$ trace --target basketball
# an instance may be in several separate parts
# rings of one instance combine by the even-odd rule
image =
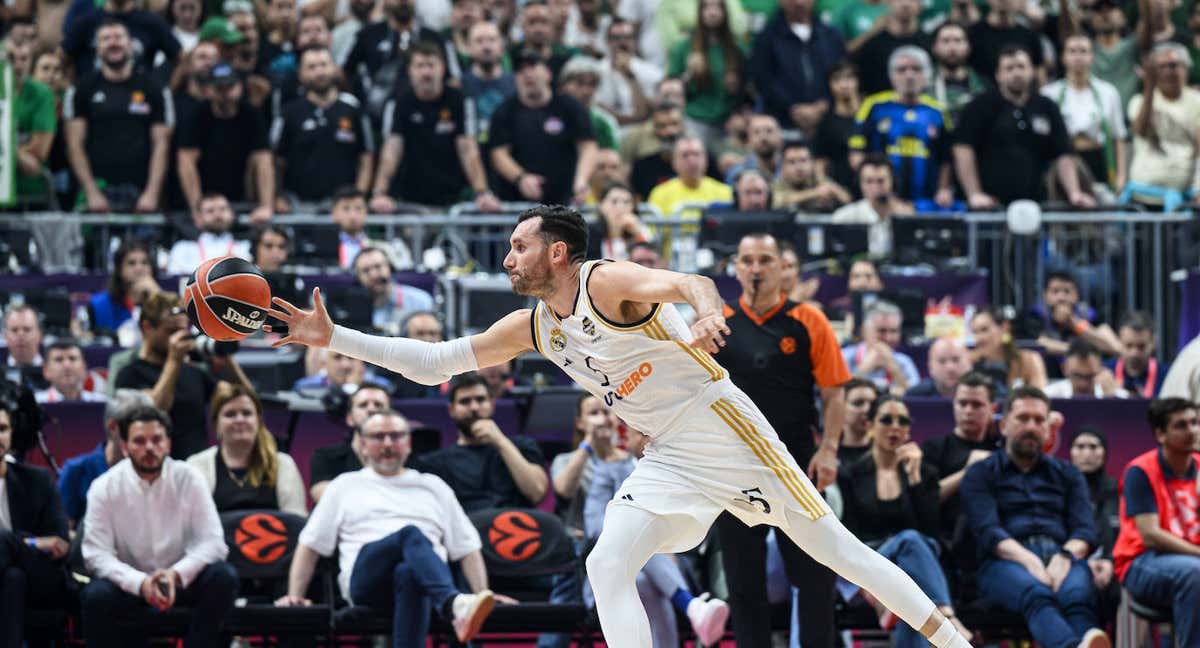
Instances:
[[[192,274],[185,289],[184,304],[191,323],[208,336],[219,341],[233,341],[242,339],[262,328],[270,307],[271,293],[269,284],[255,265],[248,261],[234,256],[223,256],[203,262]]]

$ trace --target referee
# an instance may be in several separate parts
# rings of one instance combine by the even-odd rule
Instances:
[[[787,300],[781,288],[782,265],[779,245],[771,235],[763,233],[744,236],[737,247],[736,272],[743,294],[737,301],[726,304],[723,312],[732,334],[715,358],[730,374],[732,381],[758,405],[800,466],[806,466],[819,491],[836,481],[838,444],[845,414],[843,384],[851,379],[832,328],[823,313],[816,308]],[[726,511],[716,521],[726,576],[736,641],[739,648],[770,648],[770,616],[766,587],[766,526],[749,527]],[[835,641],[835,574],[800,550],[784,534],[776,534],[789,581],[800,588],[799,609],[802,648],[833,648]],[[815,393],[819,389],[824,408],[822,444],[817,449],[815,440],[819,417]]]

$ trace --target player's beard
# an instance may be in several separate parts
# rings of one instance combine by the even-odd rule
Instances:
[[[542,297],[550,294],[552,285],[551,274],[548,263],[543,263],[520,274],[509,274],[514,293],[525,296]]]

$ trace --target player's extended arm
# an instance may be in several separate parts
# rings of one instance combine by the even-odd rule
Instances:
[[[407,338],[374,336],[333,324],[323,304],[319,288],[313,290],[313,310],[303,310],[276,296],[272,302],[279,308],[272,308],[271,314],[288,326],[288,334],[272,346],[295,343],[330,348],[338,352],[394,371],[416,382],[427,385],[437,385],[445,382],[455,375],[502,363],[534,348],[530,326],[531,310],[516,310],[495,323],[484,332],[468,338],[464,337],[444,342],[431,343]]]
[[[693,339],[692,346],[716,353],[724,343],[723,336],[730,334],[723,315],[721,298],[715,284],[709,277],[648,268],[629,262],[615,262],[597,265],[591,274],[598,279],[590,290],[591,299],[606,313],[619,316],[628,311],[628,304],[680,303],[685,302],[691,305],[697,314],[696,321],[692,326]]]

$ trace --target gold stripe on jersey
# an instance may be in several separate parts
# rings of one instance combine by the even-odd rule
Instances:
[[[661,341],[673,341],[686,353],[690,356],[708,372],[712,381],[716,382],[724,378],[724,371],[704,352],[693,348],[677,340],[673,340],[659,322],[654,321],[647,323],[644,330],[647,336],[653,339]]]
[[[536,351],[544,355],[540,348],[539,340],[540,336],[540,331],[539,310],[541,307],[541,303],[537,302],[531,312],[531,316],[533,323],[533,343]]]
[[[721,398],[710,406],[722,419],[751,449],[761,461],[773,471],[809,516],[813,519],[823,516],[826,512],[811,490],[805,486],[786,463],[762,436],[757,431],[754,425],[730,403]]]

